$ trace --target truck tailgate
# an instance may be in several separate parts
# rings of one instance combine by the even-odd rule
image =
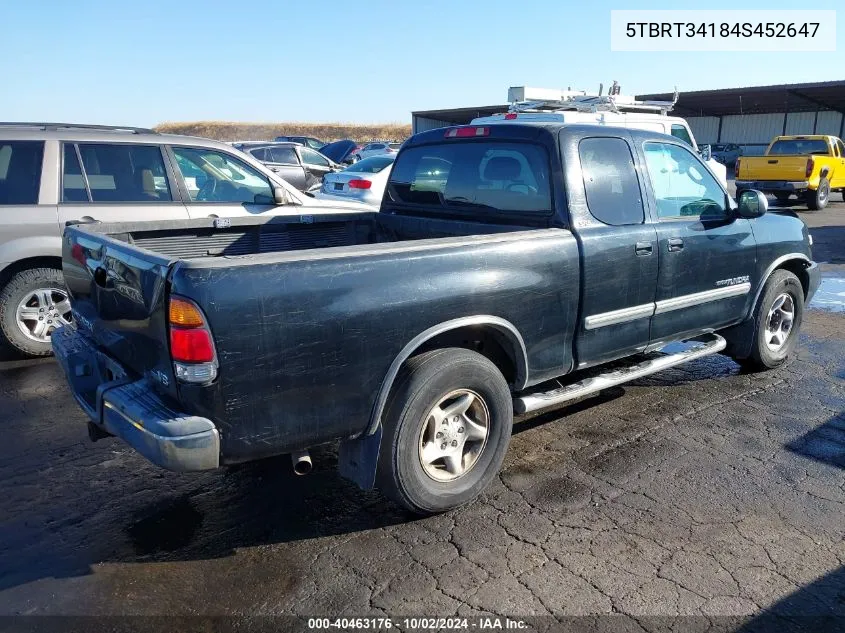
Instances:
[[[138,376],[153,375],[155,383],[165,388],[165,392],[176,395],[167,335],[166,292],[171,260],[120,240],[120,236],[110,236],[85,230],[84,226],[70,226],[65,229],[63,243],[63,273],[71,298],[75,326],[92,338],[101,350],[119,363],[125,370]]]
[[[755,157],[745,156],[740,159],[740,169],[737,180],[787,181],[802,181],[806,179],[807,156],[772,155],[774,156],[761,156]]]

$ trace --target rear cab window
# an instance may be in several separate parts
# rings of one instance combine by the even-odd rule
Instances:
[[[40,141],[0,141],[0,205],[34,205],[38,203],[44,148],[44,143]]]
[[[383,156],[379,155],[366,158],[361,160],[346,168],[344,171],[360,173],[377,173],[391,165],[395,161],[389,156]]]
[[[830,153],[828,145],[826,141],[822,139],[783,139],[774,142],[768,152],[771,155],[827,155]]]
[[[490,214],[524,215],[531,214],[546,216],[552,213],[549,158],[547,150],[539,144],[498,140],[473,141],[467,142],[451,142],[406,148],[402,151],[394,164],[388,187],[388,198],[393,202],[407,206],[434,207],[458,214],[479,215],[479,211]]]

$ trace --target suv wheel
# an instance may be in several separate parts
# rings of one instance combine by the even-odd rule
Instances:
[[[21,271],[12,277],[0,293],[0,332],[7,343],[20,352],[29,356],[46,356],[52,353],[51,335],[54,330],[71,322],[71,307],[61,272],[52,268],[34,268]]]

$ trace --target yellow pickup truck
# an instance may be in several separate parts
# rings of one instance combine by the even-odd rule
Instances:
[[[744,156],[738,159],[736,166],[736,181],[737,195],[744,189],[755,189],[775,196],[780,203],[786,203],[793,194],[804,199],[811,210],[823,209],[828,203],[831,191],[845,191],[845,144],[838,137],[822,135],[776,136],[767,149],[764,156]]]

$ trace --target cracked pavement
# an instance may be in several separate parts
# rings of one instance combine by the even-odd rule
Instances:
[[[845,314],[810,309],[805,315],[799,355],[785,367],[765,374],[744,374],[725,356],[713,356],[609,391],[566,408],[519,421],[499,479],[476,503],[444,515],[421,519],[405,514],[375,492],[362,492],[335,474],[336,451],[330,446],[313,451],[314,473],[295,478],[285,457],[210,473],[176,474],[155,468],[116,439],[89,443],[82,415],[52,360],[0,362],[0,399],[5,437],[0,452],[0,614],[125,614],[363,616],[508,614],[515,616],[628,614],[632,630],[649,630],[649,616],[754,616],[764,613],[845,616]],[[825,274],[845,277],[845,204],[839,203],[820,213],[806,215]]]

